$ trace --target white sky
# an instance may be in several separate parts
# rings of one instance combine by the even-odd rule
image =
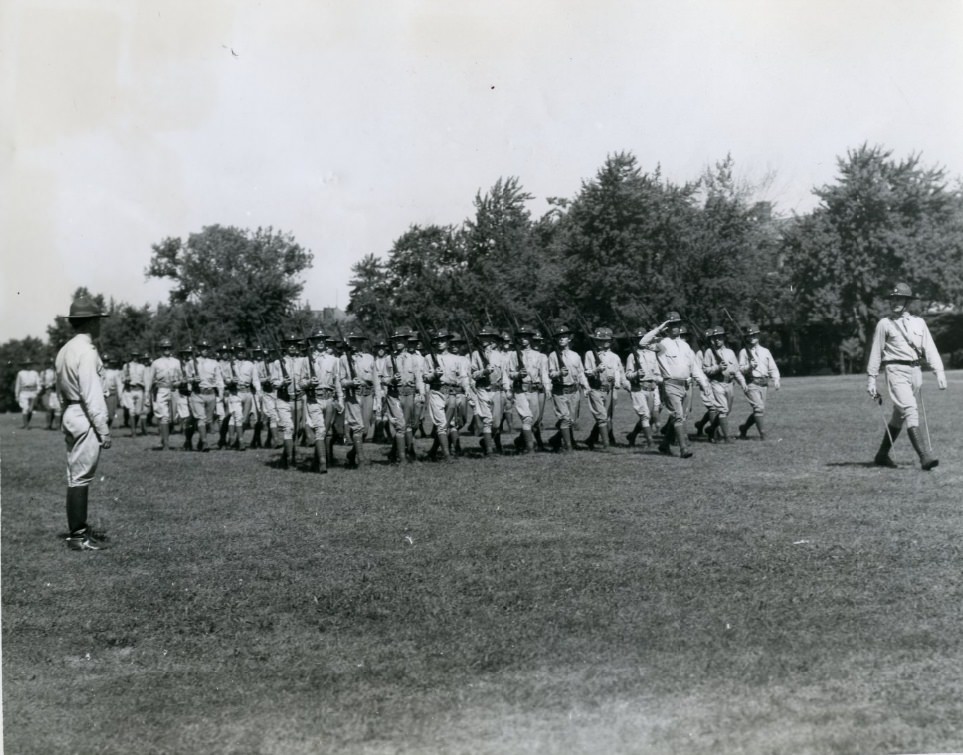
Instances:
[[[536,197],[530,209],[539,216],[548,196],[573,196],[610,153],[629,149],[647,171],[660,163],[667,178],[683,182],[731,152],[740,176],[755,182],[776,171],[767,195],[782,213],[812,208],[811,187],[834,180],[836,156],[865,141],[883,144],[901,158],[915,151],[953,176],[963,175],[963,7],[959,0],[771,0],[639,1],[278,0],[272,3],[198,0],[0,0],[0,341],[44,333],[54,315],[67,313],[72,291],[80,285],[134,305],[166,301],[168,284],[144,279],[153,243],[216,223],[287,230],[316,255],[303,295],[314,307],[347,303],[350,266],[368,252],[382,255],[410,223],[459,223],[471,213],[473,194],[512,174]]]

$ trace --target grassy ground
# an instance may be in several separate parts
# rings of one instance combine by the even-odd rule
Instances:
[[[19,416],[1,415],[4,745],[9,753],[109,752],[304,753],[913,752],[963,750],[962,464],[963,374],[950,373],[950,391],[938,393],[929,374],[925,397],[940,468],[921,472],[904,437],[897,444],[898,471],[867,466],[883,431],[860,378],[789,379],[771,399],[770,440],[694,446],[696,456],[686,461],[622,447],[608,453],[460,459],[456,464],[374,465],[360,473],[337,468],[325,477],[270,468],[273,452],[160,453],[149,450],[157,438],[119,439],[104,455],[91,498],[92,520],[108,529],[114,548],[102,553],[70,553],[63,544],[63,441],[56,432],[18,430]],[[620,437],[633,425],[625,399],[618,410]]]

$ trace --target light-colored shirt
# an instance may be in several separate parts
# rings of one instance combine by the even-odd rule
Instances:
[[[159,357],[152,362],[147,372],[145,382],[145,389],[149,390],[154,386],[169,388],[173,388],[183,381],[183,374],[181,368],[180,361],[173,357]]]
[[[192,382],[197,382],[200,390],[214,389],[222,392],[224,388],[224,381],[218,360],[207,357],[197,357],[187,363],[187,378]]]
[[[69,402],[80,402],[88,419],[98,436],[109,435],[108,414],[104,393],[102,362],[89,334],[78,333],[60,349],[55,361],[55,367],[57,375],[57,392],[64,407]]]
[[[746,378],[768,378],[772,380],[775,387],[779,387],[780,375],[778,368],[769,350],[757,344],[749,349],[742,348],[739,355],[739,366]]]
[[[937,373],[942,373],[944,369],[940,355],[933,341],[927,325],[923,319],[904,312],[898,319],[887,317],[880,320],[875,329],[867,367],[867,376],[874,377],[878,375],[882,362],[899,361],[922,361],[932,370]]]
[[[593,371],[596,377],[600,379],[603,389],[607,390],[609,386],[629,388],[627,383],[620,358],[609,349],[599,350],[598,355],[599,360],[597,364],[595,351],[590,349],[584,354],[584,366],[586,371]]]
[[[19,395],[22,392],[38,392],[40,385],[40,374],[35,370],[30,369],[28,370],[19,370],[16,376],[14,391],[15,395]]]
[[[521,350],[521,368],[519,365],[518,353],[514,351],[509,354],[508,367],[509,374],[512,379],[522,382],[516,389],[523,391],[531,390],[540,384],[545,392],[551,391],[551,381],[548,374],[548,361],[544,354],[531,348]],[[518,375],[520,369],[524,369],[528,375],[524,377]]]
[[[662,382],[662,377],[659,369],[655,352],[650,348],[642,348],[632,352],[626,359],[626,375],[629,380],[637,382],[648,381]]]
[[[233,363],[234,377],[238,390],[243,391],[252,391],[258,394],[261,390],[261,383],[257,366],[253,361],[242,359],[237,360]]]
[[[705,391],[709,391],[708,382],[699,364],[691,347],[680,337],[676,338],[662,337],[654,346],[658,366],[663,379],[686,380],[691,378],[696,380]],[[655,341],[659,336],[659,328],[647,332],[640,341],[640,345],[645,346]]]
[[[309,367],[306,357],[299,356],[284,356],[279,360],[275,360],[269,364],[270,380],[276,387],[287,386],[289,399],[298,397],[310,380]],[[290,396],[293,388],[294,396]]]
[[[125,389],[129,386],[131,388],[142,387],[146,385],[146,381],[147,367],[139,362],[133,361],[123,364],[123,381]]]
[[[548,357],[548,369],[550,378],[565,386],[578,385],[589,391],[589,386],[584,371],[582,360],[576,352],[567,347],[561,350],[562,362],[560,367],[558,356],[558,352],[553,350]],[[568,375],[562,375],[561,367],[568,370]]]
[[[376,369],[374,357],[370,354],[364,352],[344,353],[340,358],[342,366],[341,381],[349,381],[353,378],[347,361],[350,357],[355,379],[361,380],[364,385],[371,388],[375,399],[379,399],[381,395],[381,386],[379,376]]]
[[[702,354],[702,367],[708,378],[721,379],[729,378],[735,381],[745,389],[745,380],[740,369],[738,360],[733,350],[724,346],[718,349],[707,348]],[[718,352],[719,359],[715,358]]]
[[[317,381],[317,387],[333,391],[340,401],[343,397],[341,366],[339,358],[328,352],[322,352],[314,351],[313,356],[313,363],[309,365],[309,370],[313,366],[315,380]]]
[[[487,379],[489,389],[507,391],[510,387],[508,369],[509,353],[487,347],[484,351],[484,356],[478,351],[473,351],[470,360],[470,369],[472,378],[476,381],[482,380],[482,390],[487,386],[483,385]],[[489,372],[485,374],[486,367]]]
[[[442,385],[453,387],[461,387],[466,393],[470,390],[467,360],[463,357],[447,352],[427,356],[425,360],[427,381],[431,387]],[[436,367],[440,367],[442,371],[440,378],[431,370]]]

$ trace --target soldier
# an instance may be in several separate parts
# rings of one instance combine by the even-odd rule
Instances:
[[[589,390],[581,358],[570,347],[572,331],[563,324],[556,333],[558,348],[548,356],[548,370],[552,385],[552,398],[556,419],[557,432],[550,441],[550,445],[557,450],[567,451],[574,448],[573,425],[577,418],[577,406],[580,400],[579,389]]]
[[[218,427],[218,439],[217,448],[221,450],[227,447],[227,435],[230,419],[229,401],[236,391],[236,383],[233,371],[233,361],[232,352],[228,345],[223,343],[216,349],[216,357],[224,384],[224,388],[215,403],[214,418]]]
[[[414,441],[414,431],[424,400],[424,384],[423,380],[424,362],[421,356],[405,350],[412,331],[407,327],[395,328],[392,337],[393,350],[381,382],[385,395],[385,404],[389,420],[389,427],[393,436],[393,446],[388,459],[393,463],[399,463],[406,458],[410,461],[416,460]]]
[[[169,444],[170,428],[175,416],[175,391],[184,381],[180,360],[173,357],[173,348],[170,339],[164,337],[159,343],[162,355],[153,361],[146,372],[145,383],[146,395],[151,396],[154,416],[158,426],[161,445],[159,450],[173,450]]]
[[[537,412],[534,406],[530,404],[533,413],[532,424],[532,429],[537,449],[542,452],[546,449],[542,439],[541,434],[547,398],[551,393],[551,381],[549,377],[547,384],[535,383],[531,386],[533,390],[538,395]],[[552,349],[538,328],[532,337],[532,347],[538,354],[542,372],[548,378],[549,360],[548,352]]]
[[[92,340],[99,337],[102,314],[91,299],[81,298],[73,302],[67,318],[75,333],[56,356],[57,390],[64,406],[63,427],[67,445],[67,474],[66,511],[69,533],[67,544],[71,550],[94,551],[106,547],[104,541],[89,530],[87,523],[89,484],[93,479],[99,460],[101,449],[110,449],[111,441],[103,384],[101,380],[102,364]]]
[[[310,378],[307,360],[300,355],[301,337],[295,334],[290,334],[281,341],[287,352],[269,365],[270,379],[277,391],[276,405],[280,430],[283,440],[283,450],[279,465],[283,470],[293,466],[295,461],[295,428],[300,420],[294,416],[305,387],[309,384]]]
[[[885,434],[874,460],[876,466],[897,467],[888,454],[893,443],[905,423],[910,441],[920,460],[922,469],[928,471],[939,465],[939,461],[923,443],[919,435],[919,419],[917,401],[921,400],[922,376],[921,366],[925,363],[935,374],[939,390],[945,390],[947,385],[943,364],[925,321],[910,314],[908,307],[911,300],[916,298],[907,284],[899,283],[890,290],[888,295],[890,314],[880,319],[876,326],[867,367],[869,395],[875,400],[880,400],[876,384],[880,369],[884,369],[893,409]]]
[[[191,384],[188,378],[188,365],[192,363],[193,351],[190,347],[183,347],[178,352],[178,356],[181,374],[181,380],[177,386],[174,395],[174,411],[175,421],[179,423],[183,429],[184,439],[183,450],[191,450],[193,434],[195,430],[195,421],[191,413],[190,406]]]
[[[119,404],[119,398],[123,389],[122,372],[118,367],[117,361],[112,355],[104,354],[102,358],[104,368],[102,381],[105,393],[105,399],[108,415],[108,427],[112,427],[112,423],[115,419]]]
[[[548,375],[547,362],[539,351],[532,348],[535,329],[528,325],[520,325],[516,333],[520,348],[510,353],[507,368],[507,372],[512,384],[514,399],[514,408],[519,417],[521,425],[520,442],[517,438],[515,445],[517,449],[530,453],[535,450],[534,428],[540,424],[546,393],[551,390],[551,381]]]
[[[381,403],[374,407],[373,418],[373,427],[369,427],[368,431],[375,443],[384,443],[387,439],[388,415],[384,389],[387,384],[386,378],[392,374],[390,367],[391,359],[389,355],[389,345],[382,337],[374,345],[375,353],[374,357],[375,369],[379,376],[379,383],[383,386]]]
[[[503,403],[500,414],[502,419],[497,426],[496,445],[501,453],[501,431],[503,422],[509,434],[514,433],[513,419],[514,411],[514,394],[510,385],[509,389],[503,392]],[[500,335],[499,352],[506,368],[514,351],[514,340],[508,330],[503,330]]]
[[[244,438],[245,426],[249,424],[252,415],[256,416],[255,397],[261,390],[260,378],[255,363],[248,358],[247,348],[244,343],[239,342],[234,345],[231,366],[233,377],[233,389],[227,392],[228,398],[227,406],[229,417],[227,447],[241,451],[245,450]]]
[[[261,391],[258,395],[260,404],[258,421],[255,426],[255,433],[252,445],[261,448],[260,434],[266,425],[267,431],[263,447],[271,449],[282,446],[282,442],[278,430],[279,426],[277,410],[277,391],[270,378],[269,363],[275,361],[280,355],[279,351],[273,349],[257,349],[258,358],[256,360]]]
[[[710,394],[711,390],[690,346],[681,337],[681,318],[677,312],[671,311],[661,325],[645,334],[640,341],[642,348],[654,342],[656,357],[662,379],[663,402],[670,410],[670,417],[658,450],[665,455],[671,455],[671,445],[674,439],[678,441],[681,458],[690,458],[692,454],[688,447],[688,440],[685,430],[685,399],[690,381],[695,380],[706,394]]]
[[[488,326],[484,326],[479,333],[480,345],[479,349],[472,352],[470,359],[470,374],[474,383],[474,404],[475,416],[480,420],[482,428],[481,448],[486,457],[496,450],[501,454],[500,431],[504,393],[509,387],[507,360],[503,352],[495,348],[495,341],[499,334]]]
[[[41,372],[41,389],[39,397],[42,401],[42,405],[45,411],[47,421],[46,426],[48,430],[53,430],[60,429],[60,424],[61,406],[56,390],[56,373],[52,361],[50,365]]]
[[[603,449],[607,449],[610,439],[614,443],[612,435],[611,421],[616,403],[616,390],[623,387],[628,388],[620,359],[611,349],[613,334],[610,328],[602,327],[596,329],[591,336],[596,345],[595,349],[589,349],[584,355],[584,370],[589,387],[588,395],[589,407],[594,419],[594,426],[586,443],[591,450],[597,440]]]
[[[733,350],[725,346],[725,329],[717,325],[709,330],[708,347],[704,350],[702,358],[702,367],[711,387],[713,404],[709,410],[707,434],[710,442],[714,442],[717,432],[725,443],[730,443],[728,420],[732,405],[733,388],[732,383],[737,382],[745,394],[747,385],[740,369],[738,360]]]
[[[373,411],[373,407],[381,401],[381,388],[373,356],[361,350],[366,337],[358,331],[351,331],[347,337],[347,349],[341,357],[342,368],[341,379],[343,384],[349,384],[345,392],[344,411],[344,419],[352,446],[347,455],[348,466],[356,468],[363,466],[366,462],[363,453],[363,444]]]
[[[22,369],[16,374],[14,393],[20,407],[22,416],[22,429],[28,429],[31,421],[41,384],[41,376],[35,368],[35,362],[27,359],[21,362]]]
[[[224,390],[224,381],[218,361],[210,357],[210,344],[204,339],[197,344],[199,355],[189,363],[187,377],[191,384],[190,406],[191,412],[197,423],[198,439],[197,451],[206,452],[210,450],[207,442],[207,435],[215,418],[216,406]],[[190,446],[185,446],[185,450],[189,450]]]
[[[425,362],[426,369],[424,377],[429,389],[428,400],[428,407],[434,430],[435,442],[428,455],[433,455],[436,449],[441,451],[442,459],[452,460],[453,443],[449,437],[450,431],[455,431],[455,416],[458,411],[458,397],[467,395],[469,378],[464,359],[448,351],[449,333],[443,330],[438,330],[433,337],[434,353],[427,356]]]
[[[661,405],[659,390],[662,380],[656,357],[654,344],[642,345],[641,340],[647,331],[641,329],[636,332],[636,336],[639,340],[639,345],[626,359],[625,374],[630,386],[630,393],[633,409],[639,417],[634,428],[627,437],[630,446],[634,446],[639,434],[643,435],[646,441],[646,448],[651,448],[653,443],[652,423],[657,421]]]
[[[321,328],[308,338],[312,347],[309,357],[308,367],[310,384],[306,391],[306,423],[314,432],[314,453],[312,463],[312,470],[321,473],[327,473],[329,450],[328,438],[336,417],[345,410],[340,360],[325,347],[326,334]]]
[[[760,439],[765,440],[765,421],[764,417],[768,388],[770,383],[776,391],[780,389],[780,373],[769,350],[759,344],[759,328],[751,324],[746,332],[748,339],[748,347],[741,350],[739,356],[739,365],[747,384],[746,396],[752,408],[752,413],[739,428],[740,438],[745,439],[749,428],[755,425],[758,430]]]
[[[467,340],[461,333],[451,332],[449,338],[450,354],[460,361],[462,371],[467,377],[463,388],[460,384],[455,391],[454,398],[455,409],[449,430],[449,440],[452,453],[461,454],[462,450],[460,442],[461,430],[473,426],[476,400],[474,388],[470,377],[471,369],[471,363],[469,355],[465,353],[467,349]]]
[[[122,383],[123,387],[122,402],[124,408],[128,410],[131,424],[131,437],[137,436],[138,423],[140,423],[143,436],[147,434],[146,425],[146,418],[147,408],[145,402],[144,387],[146,379],[147,368],[141,362],[142,354],[136,350],[130,350],[128,362],[124,364],[122,371]]]
[[[420,432],[421,437],[425,438],[434,434],[429,409],[429,389],[427,379],[423,378],[429,369],[425,356],[423,342],[417,333],[412,332],[407,341],[407,352],[414,358],[416,368],[420,368],[423,379],[423,401],[415,407],[416,419],[413,433],[417,436]]]

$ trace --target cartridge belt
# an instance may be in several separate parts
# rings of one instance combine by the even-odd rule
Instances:
[[[553,395],[566,395],[576,393],[578,390],[578,385],[576,384],[566,385],[557,385],[553,386],[552,391]]]
[[[750,376],[746,379],[748,383],[752,383],[764,387],[768,386],[770,381],[768,377],[760,377]]]
[[[394,397],[407,396],[411,396],[415,394],[416,390],[414,386],[389,386],[388,391],[388,395]]]

